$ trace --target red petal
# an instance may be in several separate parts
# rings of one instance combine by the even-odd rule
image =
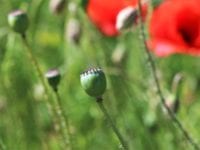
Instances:
[[[195,55],[199,55],[200,51],[200,10],[199,8],[200,4],[200,0],[166,0],[159,6],[157,8],[153,13],[150,23],[150,36],[151,38],[149,44],[150,48],[154,51],[156,55],[161,56],[165,56],[176,53],[181,53]]]
[[[135,0],[89,0],[87,7],[87,13],[92,22],[106,35],[109,36],[114,36],[118,34],[117,30],[115,28],[116,21],[116,17],[120,10],[128,6],[135,6],[137,1]]]

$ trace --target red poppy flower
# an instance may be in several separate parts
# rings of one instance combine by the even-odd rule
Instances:
[[[171,54],[178,53],[196,55],[194,56],[200,55],[200,7],[199,9],[200,4],[200,0],[165,0],[161,5],[156,8],[152,15],[152,17],[150,21],[150,36],[151,38],[148,43],[150,47],[155,54],[159,56],[167,56]]]
[[[137,1],[138,0],[88,0],[88,5],[87,3],[86,10],[88,15],[91,21],[99,28],[102,33],[108,36],[114,36],[118,34],[118,32],[116,28],[115,27],[116,22],[116,18],[120,10],[121,10],[126,7],[131,6],[136,7]]]

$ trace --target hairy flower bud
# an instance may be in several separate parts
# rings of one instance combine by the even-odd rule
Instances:
[[[135,21],[137,17],[137,12],[138,10],[136,8],[129,6],[125,8],[120,11],[117,16],[116,27],[117,30],[120,31],[128,28],[133,25],[133,24]]]
[[[8,18],[8,22],[11,28],[16,32],[21,33],[19,34],[24,34],[28,28],[29,22],[28,17],[26,13],[20,10],[15,10],[17,11],[14,11],[10,13],[9,12]]]
[[[60,82],[61,76],[58,70],[56,69],[52,69],[48,71],[45,75],[45,76],[47,79],[50,86],[56,91],[57,91],[57,88]]]
[[[177,113],[179,109],[180,105],[179,99],[175,98],[173,95],[169,95],[165,101],[165,106],[169,108],[173,113]],[[164,113],[168,115],[168,114],[167,110],[163,107],[163,109]]]

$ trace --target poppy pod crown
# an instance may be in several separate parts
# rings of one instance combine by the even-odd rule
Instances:
[[[105,91],[106,87],[106,78],[104,72],[103,73],[102,69],[98,68],[91,68],[93,69],[89,69],[83,72],[80,76],[80,78],[81,84],[83,88],[86,92],[87,94],[93,97],[96,97],[97,98],[102,96]]]

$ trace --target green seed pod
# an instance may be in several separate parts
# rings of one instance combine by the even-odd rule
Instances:
[[[80,77],[81,84],[83,88],[86,92],[89,95],[93,97],[100,98],[101,98],[101,97],[105,91],[106,87],[106,78],[104,73],[101,69],[97,68],[92,68],[94,69],[89,69],[81,74]]]
[[[45,75],[45,76],[47,79],[50,86],[56,91],[57,91],[57,88],[60,82],[61,76],[58,70],[56,69],[51,69],[53,70],[49,70]]]
[[[16,32],[21,33],[19,34],[24,34],[28,28],[29,22],[28,17],[26,13],[20,10],[18,10],[11,12],[8,16],[8,22],[11,28]]]

